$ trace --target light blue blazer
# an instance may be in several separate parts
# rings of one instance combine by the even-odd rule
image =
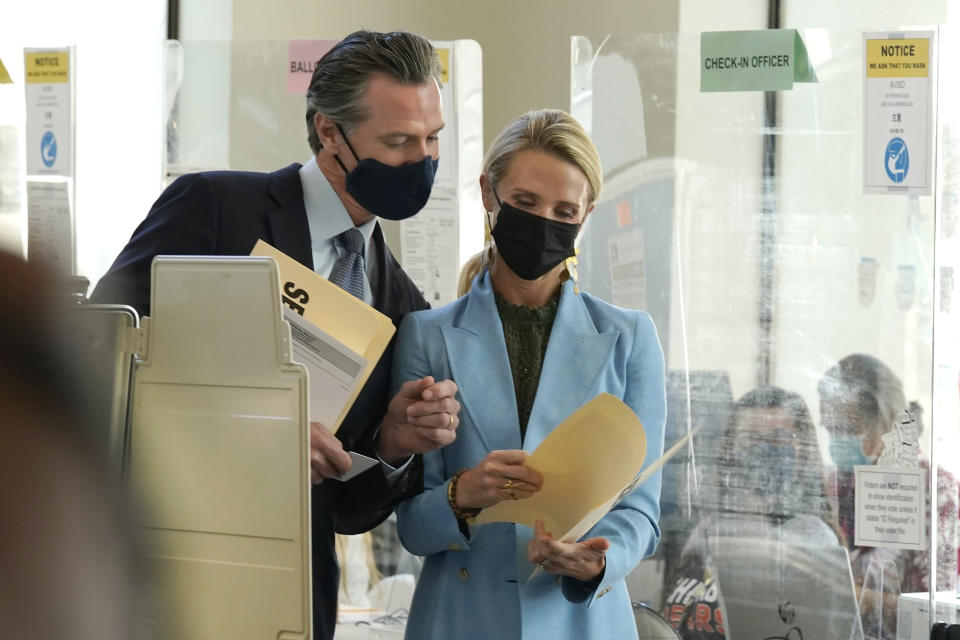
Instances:
[[[397,506],[400,541],[411,553],[426,557],[410,611],[406,637],[414,640],[467,639],[620,640],[638,637],[624,579],[640,560],[654,551],[659,539],[659,473],[637,488],[590,531],[587,537],[602,536],[610,541],[602,582],[589,593],[579,581],[543,572],[525,583],[533,568],[526,557],[532,529],[504,522],[475,526],[464,537],[447,501],[448,480],[459,470],[474,466],[492,450],[523,449],[531,453],[555,426],[600,392],[609,392],[627,403],[641,419],[648,437],[646,466],[661,455],[666,411],[663,357],[655,327],[647,313],[617,308],[587,294],[574,294],[572,281],[564,284],[525,438],[522,442],[508,354],[488,272],[475,278],[471,293],[442,308],[408,314],[400,327],[393,364],[393,391],[406,381],[428,375],[455,381],[459,388],[460,422],[455,443],[424,455],[424,492]]]

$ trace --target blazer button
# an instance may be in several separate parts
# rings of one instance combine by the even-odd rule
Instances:
[[[466,582],[469,578],[469,572],[464,568],[463,568],[459,570],[459,575],[461,580]]]
[[[612,590],[612,586],[608,586],[607,588],[600,592],[597,596],[598,599],[602,597],[606,594]]]

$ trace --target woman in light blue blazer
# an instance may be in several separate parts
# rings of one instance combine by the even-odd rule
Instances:
[[[598,196],[602,174],[596,150],[582,126],[561,110],[530,111],[502,132],[486,157],[480,182],[484,204],[490,215],[495,246],[468,294],[446,307],[409,314],[400,327],[394,359],[393,386],[428,375],[457,382],[462,412],[449,418],[450,428],[458,427],[454,443],[424,455],[424,491],[397,507],[401,543],[412,553],[426,557],[410,611],[406,636],[415,640],[480,639],[576,639],[619,640],[638,636],[624,579],[658,545],[659,474],[634,490],[577,543],[561,543],[539,523],[535,530],[508,522],[471,526],[469,518],[483,508],[506,499],[524,499],[540,488],[543,478],[522,463],[555,426],[600,392],[618,396],[639,415],[648,437],[647,465],[662,455],[665,414],[664,361],[656,330],[647,313],[617,308],[578,290],[572,277],[575,237]],[[535,566],[544,569],[527,582]]]

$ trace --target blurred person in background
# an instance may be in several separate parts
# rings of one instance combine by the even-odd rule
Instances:
[[[903,459],[904,453],[886,450],[899,422],[905,419],[907,406],[901,380],[889,367],[875,357],[853,353],[831,366],[818,383],[822,424],[830,440],[830,451],[834,466],[828,484],[850,552],[851,566],[861,603],[861,613],[867,638],[896,638],[896,609],[899,593],[927,592],[930,588],[929,551],[900,550],[877,547],[859,547],[855,545],[855,465],[889,464],[896,452],[897,464],[929,470],[929,461],[920,447],[922,428],[922,408],[915,402],[909,403],[909,415],[915,422],[904,448],[912,459]],[[941,467],[938,471],[938,529],[934,543],[938,545],[936,591],[952,590],[957,586],[958,508],[960,496],[957,479]],[[927,496],[925,521],[929,521],[931,502]]]
[[[75,386],[58,349],[56,285],[52,275],[11,255],[0,253],[0,363],[0,536],[0,637],[9,638],[92,640],[119,640],[133,637],[140,592],[137,577],[140,568],[114,486],[85,420],[81,402],[72,396]]]
[[[707,549],[707,537],[761,538],[805,545],[837,546],[839,540],[839,528],[829,504],[813,422],[806,404],[799,395],[774,386],[764,386],[751,391],[736,401],[725,433],[720,442],[716,465],[704,474],[701,494],[704,499],[700,519],[677,562],[668,569],[661,612],[673,628],[685,639],[723,640],[726,636],[725,621],[718,585],[714,582]]]

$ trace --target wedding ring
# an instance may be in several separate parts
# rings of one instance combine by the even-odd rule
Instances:
[[[507,478],[505,483],[503,487],[503,489],[508,491],[512,489],[513,485],[513,479],[511,478]]]
[[[549,565],[551,561],[548,559],[546,559],[536,564],[537,568],[541,570],[544,570]]]
[[[454,425],[454,414],[450,413],[449,416],[449,421],[448,428],[452,429]]]

